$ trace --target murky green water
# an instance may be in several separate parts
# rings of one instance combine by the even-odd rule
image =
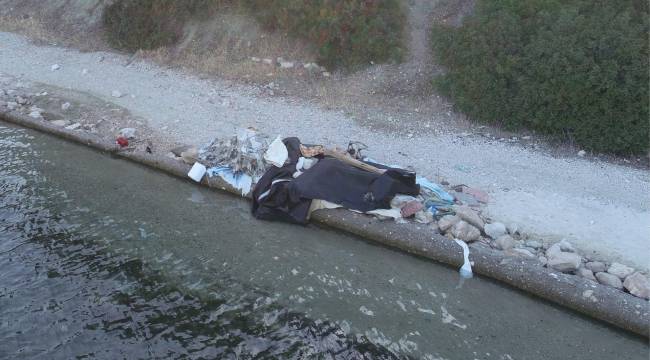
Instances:
[[[647,342],[483,279],[474,278],[460,286],[457,271],[325,229],[255,221],[249,214],[248,202],[194,186],[189,183],[46,136],[0,124],[0,358],[68,359],[72,358],[127,359],[171,358],[238,359],[418,358],[435,359],[648,359]]]

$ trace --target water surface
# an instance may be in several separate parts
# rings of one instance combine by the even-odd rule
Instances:
[[[487,280],[476,277],[459,286],[459,274],[453,269],[339,233],[318,228],[256,221],[249,214],[249,204],[237,198],[198,187],[160,173],[37,133],[0,124],[0,358],[68,359],[72,358],[115,359],[119,358],[290,359],[396,359],[648,359],[648,346],[646,341]]]

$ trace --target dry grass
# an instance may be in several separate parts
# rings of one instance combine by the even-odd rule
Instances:
[[[50,43],[57,41],[58,38],[49,30],[43,21],[32,17],[24,18],[20,18],[8,16],[0,16],[0,31],[17,33],[28,37],[37,42]]]
[[[246,79],[254,81],[264,81],[284,72],[299,73],[302,69],[284,70],[272,65],[251,61],[252,57],[275,60],[280,56],[288,61],[309,62],[316,58],[315,51],[307,44],[277,33],[268,33],[261,30],[254,20],[244,15],[232,14],[224,14],[206,22],[188,24],[185,29],[182,41],[176,46],[140,51],[140,56],[162,64],[178,66],[206,74],[217,75],[232,79]]]

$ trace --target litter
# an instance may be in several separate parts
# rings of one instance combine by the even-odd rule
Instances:
[[[253,180],[251,176],[242,172],[238,173],[233,172],[231,168],[227,166],[218,166],[207,169],[207,174],[211,177],[218,176],[234,188],[240,190],[242,196],[246,196],[251,191]]]
[[[264,154],[264,159],[268,162],[272,164],[277,167],[282,167],[285,163],[288,157],[288,152],[286,147],[282,141],[281,137],[279,135],[269,146],[267,151]]]
[[[459,270],[461,277],[466,279],[474,277],[473,276],[470,260],[469,262],[469,249],[466,243],[460,240],[456,239],[453,240],[463,249],[463,264]]]
[[[255,129],[249,128],[244,129],[239,129],[236,136],[232,136],[224,139],[215,139],[199,150],[198,155],[198,160],[209,168],[220,166],[227,166],[231,168],[234,173],[245,173],[249,175],[254,179],[259,179],[266,171],[267,166],[263,157],[268,145],[267,137],[258,133]]]
[[[189,177],[196,182],[200,182],[207,170],[205,166],[197,162],[192,167],[188,173],[188,177]]]
[[[119,146],[123,148],[128,146],[129,144],[128,139],[122,136],[118,136],[116,140],[116,142]]]

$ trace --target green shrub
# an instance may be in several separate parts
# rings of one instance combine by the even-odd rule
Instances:
[[[102,23],[109,43],[116,48],[131,51],[142,49],[152,49],[175,44],[182,37],[184,24],[191,18],[207,18],[226,0],[118,0],[106,7],[103,13]]]
[[[319,62],[329,66],[351,66],[375,62],[398,61],[402,55],[403,30],[405,22],[405,16],[399,0],[350,0],[344,1],[328,0],[123,0],[118,0],[106,8],[103,14],[103,24],[109,43],[116,48],[132,51],[172,45],[180,39],[185,22],[191,18],[204,17],[226,6],[236,7],[248,12],[267,28],[283,32],[293,37],[307,40],[316,46],[320,54]]]
[[[331,0],[245,0],[254,15],[266,27],[285,32],[293,36],[306,39],[317,46],[320,57],[319,61],[329,66],[368,64],[371,61],[379,62],[398,61],[402,55],[403,30],[405,22],[405,13],[399,0],[349,0],[345,1]]]
[[[640,153],[649,150],[649,96],[648,49],[649,13],[647,1],[633,0],[479,0],[474,14],[466,18],[459,29],[435,25],[432,38],[435,56],[449,71],[434,81],[442,91],[453,99],[457,107],[472,117],[511,128],[525,127],[571,139],[587,149],[620,154]]]

